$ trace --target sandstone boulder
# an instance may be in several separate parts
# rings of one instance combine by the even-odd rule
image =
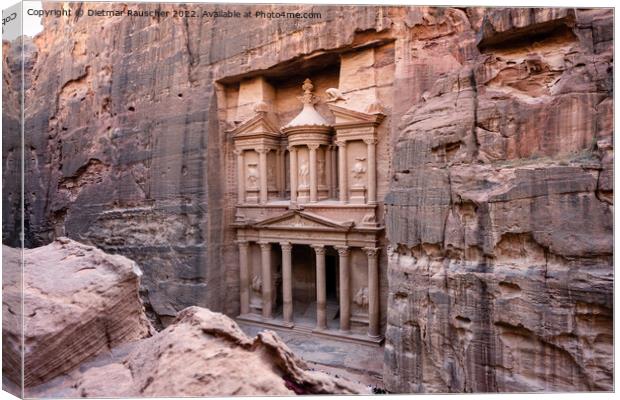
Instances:
[[[247,337],[233,320],[221,314],[199,307],[190,307],[180,312],[176,320],[164,330],[151,337],[131,344],[129,349],[117,357],[104,357],[80,368],[63,380],[58,380],[35,395],[46,397],[111,397],[149,397],[259,395],[331,394],[358,394],[367,392],[366,388],[341,379],[333,378],[321,372],[309,370],[304,361],[295,356],[273,331],[262,331],[254,338]]]
[[[107,254],[95,247],[84,245],[66,238],[60,238],[49,245],[24,251],[23,296],[24,370],[24,383],[26,387],[43,383],[74,368],[84,361],[120,344],[149,336],[154,331],[145,316],[138,292],[141,272],[136,263],[122,256]],[[4,352],[10,361],[20,360],[19,342],[22,331],[21,318],[13,318],[9,324],[3,324]],[[21,274],[8,274],[8,280],[3,281],[3,315],[14,315],[20,311],[11,309],[10,305],[20,303],[11,300],[19,297],[22,288],[20,284]],[[9,362],[4,371],[12,381],[20,383],[19,368]]]

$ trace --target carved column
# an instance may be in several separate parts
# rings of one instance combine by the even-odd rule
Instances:
[[[276,189],[278,193],[278,196],[281,196],[282,191],[281,186],[281,174],[282,176],[281,167],[281,162],[282,152],[279,148],[275,150],[275,156],[276,154],[275,161],[275,183]]]
[[[325,260],[325,250],[324,245],[313,245],[316,255],[316,272],[317,308],[317,329],[327,329],[326,316],[326,283]]]
[[[340,329],[343,331],[349,331],[350,329],[351,302],[350,283],[350,265],[349,261],[350,249],[346,246],[336,246],[339,256],[339,269],[340,291]]]
[[[297,203],[298,175],[298,168],[297,153],[297,149],[293,146],[289,146],[290,168],[290,197],[291,203]]]
[[[238,203],[241,204],[245,203],[245,168],[244,155],[244,151],[240,149],[233,151],[237,156],[237,161],[238,183]]]
[[[339,168],[338,172],[339,182],[339,199],[342,204],[347,203],[348,199],[348,189],[347,174],[348,176],[347,166],[346,141],[337,141],[336,144],[338,147],[338,156]]]
[[[330,146],[331,148],[330,154],[332,162],[331,163],[331,168],[330,173],[332,178],[331,181],[332,185],[331,186],[331,193],[332,198],[336,198],[337,196],[338,173],[337,170],[338,167],[337,162],[337,155],[336,150],[334,146]]]
[[[286,148],[283,146],[279,152],[280,155],[278,168],[280,172],[279,180],[279,184],[280,196],[283,200],[286,196]]]
[[[267,154],[270,150],[266,148],[260,148],[256,150],[259,154],[260,193],[260,203],[263,204],[267,203],[268,197],[267,162]]]
[[[246,241],[238,241],[239,254],[240,276],[240,314],[245,314],[249,313],[250,309],[249,305],[250,299],[249,272],[248,257],[248,253],[249,243]]]
[[[316,152],[319,146],[320,145],[314,144],[308,144],[309,152],[309,157],[310,179],[310,202],[317,202],[317,187],[318,183],[317,174],[317,159]]]
[[[262,314],[264,318],[272,318],[272,282],[271,259],[271,243],[260,242],[259,244],[261,249],[261,260],[262,282]]]
[[[333,194],[332,189],[332,181],[333,177],[331,171],[332,173],[332,163],[331,152],[332,154],[331,146],[327,145],[329,146],[325,146],[324,156],[325,164],[325,181],[328,191],[328,198],[332,198]]]
[[[364,248],[367,255],[368,263],[368,306],[369,324],[368,335],[372,337],[378,337],[380,333],[379,296],[379,282],[378,259],[378,248]]]
[[[368,192],[368,204],[376,204],[376,148],[377,140],[373,138],[374,139],[364,139],[364,141],[367,145],[367,157],[368,161],[367,166]]]
[[[280,243],[282,252],[282,272],[283,294],[283,316],[285,322],[292,322],[293,318],[292,286],[292,262],[291,258],[292,246],[290,242]]]

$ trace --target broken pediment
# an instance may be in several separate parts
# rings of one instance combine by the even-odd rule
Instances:
[[[339,231],[347,231],[353,226],[353,222],[340,223],[312,213],[296,210],[292,210],[279,216],[267,219],[253,224],[253,227],[258,228],[272,228],[295,229],[305,228],[334,230]]]
[[[234,138],[261,137],[261,136],[276,137],[282,136],[278,128],[279,122],[275,116],[268,112],[259,111],[252,117],[243,122],[230,131],[233,135]]]
[[[337,127],[346,126],[369,126],[367,125],[375,126],[379,125],[385,117],[379,105],[376,105],[370,108],[371,113],[366,113],[350,109],[332,104],[328,104],[328,107],[335,117],[335,124]]]

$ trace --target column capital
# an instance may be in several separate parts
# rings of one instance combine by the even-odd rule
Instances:
[[[324,255],[325,253],[325,245],[321,244],[310,245],[315,251],[316,255]]]
[[[346,145],[346,141],[342,140],[338,140],[334,142],[336,146],[341,147],[347,146]]]
[[[245,150],[243,149],[235,149],[234,148],[233,153],[238,156],[243,154]]]
[[[245,247],[249,246],[249,241],[245,240],[236,240],[235,243],[241,247]]]
[[[350,247],[346,246],[334,246],[334,247],[337,251],[340,257],[341,256],[346,256],[350,255]]]
[[[366,138],[362,140],[368,145],[374,145],[378,143],[378,140],[375,138]]]
[[[380,248],[372,247],[364,247],[363,249],[366,253],[368,257],[376,257],[378,253],[380,250]]]
[[[290,252],[292,249],[292,244],[289,242],[280,242],[281,250],[284,252]]]
[[[288,151],[291,152],[296,152],[297,150],[296,146],[294,145],[291,145],[287,146]]]
[[[265,147],[258,147],[260,148],[256,148],[255,151],[260,154],[266,154],[273,149]]]
[[[311,150],[316,150],[318,149],[320,145],[318,144],[314,144],[314,143],[312,144],[308,144],[307,147]]]
[[[258,243],[262,250],[270,249],[271,248],[271,244],[270,242],[260,241]]]

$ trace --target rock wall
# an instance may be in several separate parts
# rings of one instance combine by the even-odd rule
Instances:
[[[613,256],[612,117],[612,16],[610,11],[505,9],[485,12],[476,37],[477,49],[466,50],[473,56],[437,78],[404,116],[394,151],[392,189],[386,198],[388,238],[390,242],[388,320],[384,378],[388,390],[399,392],[463,392],[613,390]],[[458,12],[455,19],[444,19],[444,34],[458,35],[459,27],[477,24],[471,14]],[[423,43],[429,48],[435,41]]]

